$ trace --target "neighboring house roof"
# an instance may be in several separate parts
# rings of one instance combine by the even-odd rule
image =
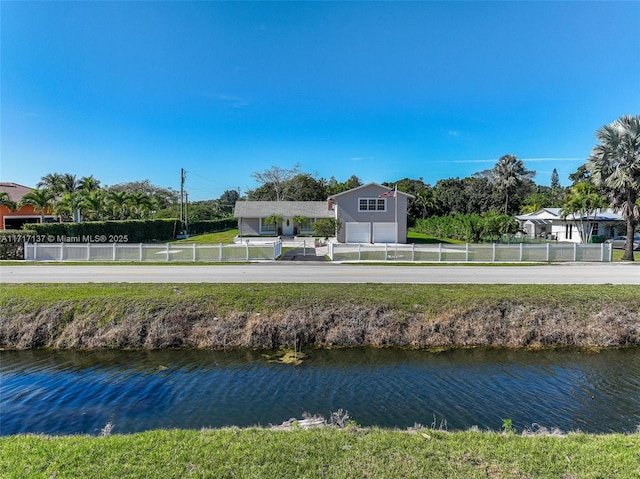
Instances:
[[[514,217],[520,221],[529,221],[535,224],[549,223],[554,220],[564,220],[573,221],[581,218],[578,218],[572,214],[562,217],[561,208],[544,208],[535,212],[523,215],[518,215]],[[622,214],[614,212],[611,208],[605,208],[607,209],[596,210],[595,215],[589,216],[588,221],[623,221]],[[584,217],[582,219],[586,220],[588,218]]]
[[[24,195],[32,191],[34,189],[29,187],[10,182],[0,182],[0,192],[6,192],[10,199],[17,203],[21,200]]]
[[[367,187],[374,186],[378,187],[384,190],[384,192],[393,190],[393,188],[387,187],[374,182],[372,182],[367,184],[359,186],[355,188],[339,193],[329,196],[329,199],[334,199],[343,195],[351,194],[359,190]],[[396,194],[405,196],[409,198],[414,198],[414,196],[412,195],[398,190]]]
[[[250,201],[242,200],[235,203],[234,217],[239,218],[263,218],[275,214],[288,217],[301,216],[308,218],[330,218],[334,217],[335,213],[329,210],[326,202],[310,201]]]

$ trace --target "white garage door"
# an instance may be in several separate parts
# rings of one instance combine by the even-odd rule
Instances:
[[[395,243],[395,223],[373,223],[373,239],[374,243]]]
[[[370,243],[370,223],[366,223],[346,222],[346,243]]]

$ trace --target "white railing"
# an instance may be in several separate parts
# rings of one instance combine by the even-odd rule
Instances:
[[[224,262],[274,260],[282,255],[282,244],[279,240],[271,243],[253,244],[221,244],[215,245],[193,244],[95,243],[25,243],[24,254],[25,260],[38,261],[119,261],[142,262]]]
[[[484,263],[501,262],[610,262],[612,258],[612,247],[609,243],[593,244],[559,243],[531,244],[441,244],[426,245],[414,244],[353,244],[329,243],[328,254],[332,261],[420,262],[480,262]]]

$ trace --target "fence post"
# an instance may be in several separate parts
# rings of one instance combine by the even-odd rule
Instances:
[[[492,262],[495,262],[496,260],[496,243],[492,243]]]
[[[546,261],[549,262],[550,260],[550,243],[547,243],[546,246]]]
[[[465,262],[469,262],[469,243],[466,243],[465,254]]]
[[[573,260],[573,262],[576,262],[577,260],[577,243],[574,243]]]
[[[116,253],[116,247],[117,243],[115,242],[113,242],[112,245],[112,260],[115,261],[116,261],[117,256]]]
[[[362,260],[361,259],[361,245],[362,244],[358,243],[358,261]]]
[[[306,256],[306,240],[307,239],[303,240],[303,256]]]
[[[412,243],[412,262],[415,262],[415,243]]]
[[[60,251],[59,260],[62,261],[64,260],[64,242],[63,242],[61,243],[60,244]]]
[[[247,240],[246,245],[246,259],[244,260],[249,261],[249,243]]]
[[[385,243],[385,261],[388,261],[388,243]]]
[[[520,243],[519,260],[519,262],[522,262],[523,260],[523,251],[524,243]]]
[[[438,243],[438,251],[439,255],[438,256],[438,261],[441,262],[442,260],[442,243]]]
[[[90,261],[91,256],[90,255],[90,251],[91,243],[89,242],[87,242],[87,258],[86,256],[87,261]]]
[[[170,260],[170,247],[169,243],[166,243],[166,261],[169,262]]]
[[[219,262],[222,262],[222,243],[220,243],[219,246]]]
[[[143,245],[141,242],[139,245],[139,261],[142,262],[143,260]]]
[[[33,245],[33,259],[34,261],[37,260],[37,242],[34,242]]]
[[[193,243],[192,258],[193,262],[196,262],[196,243]]]

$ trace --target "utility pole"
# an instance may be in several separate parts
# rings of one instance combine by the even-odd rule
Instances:
[[[179,215],[180,221],[181,228],[184,222],[184,187],[186,176],[186,171],[182,168],[181,168],[180,191],[180,211]]]

